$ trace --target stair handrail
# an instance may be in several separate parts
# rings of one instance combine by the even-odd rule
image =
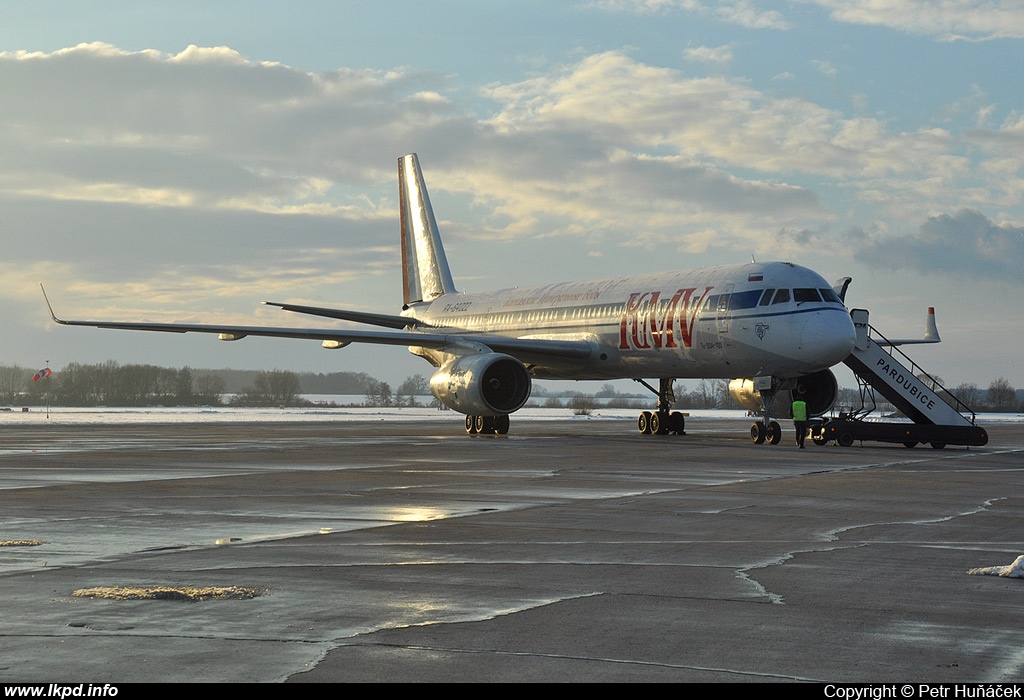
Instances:
[[[949,398],[953,401],[952,408],[962,415],[969,414],[969,420],[972,425],[976,422],[976,414],[973,410],[946,388],[934,377],[918,365],[905,353],[892,343],[880,332],[868,323],[869,333],[867,337],[871,338],[872,334],[876,335],[886,343],[880,346],[884,348],[890,356],[895,357],[894,353],[898,353],[910,366],[910,370],[919,380],[923,375],[930,384],[930,389],[946,403],[950,404]]]

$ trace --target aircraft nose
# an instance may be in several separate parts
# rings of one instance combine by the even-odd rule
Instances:
[[[852,352],[856,340],[854,327],[849,314],[829,309],[810,314],[804,326],[801,341],[803,350],[812,354],[814,362],[823,366],[832,366],[841,362]]]

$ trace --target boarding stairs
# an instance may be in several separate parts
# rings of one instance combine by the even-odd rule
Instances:
[[[838,418],[826,421],[823,428],[812,433],[812,437],[820,437],[825,441],[834,438],[840,444],[851,445],[854,439],[896,442],[912,447],[919,443],[929,443],[934,447],[943,447],[947,444],[970,445],[983,445],[987,443],[987,432],[975,425],[976,413],[954,396],[868,323],[868,310],[852,309],[851,315],[856,331],[856,342],[852,352],[843,362],[856,374],[861,386],[862,408],[839,414]],[[913,423],[897,422],[888,423],[864,420],[875,409],[874,391],[882,396]],[[872,403],[869,408],[866,399]]]

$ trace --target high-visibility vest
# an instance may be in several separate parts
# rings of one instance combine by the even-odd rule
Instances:
[[[801,400],[795,400],[792,405],[793,421],[807,421],[807,403]]]

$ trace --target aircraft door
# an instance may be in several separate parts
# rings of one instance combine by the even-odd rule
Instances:
[[[717,327],[720,342],[726,347],[731,346],[731,340],[729,334],[731,315],[730,305],[732,291],[735,285],[733,284],[727,284],[719,297],[716,311]]]

